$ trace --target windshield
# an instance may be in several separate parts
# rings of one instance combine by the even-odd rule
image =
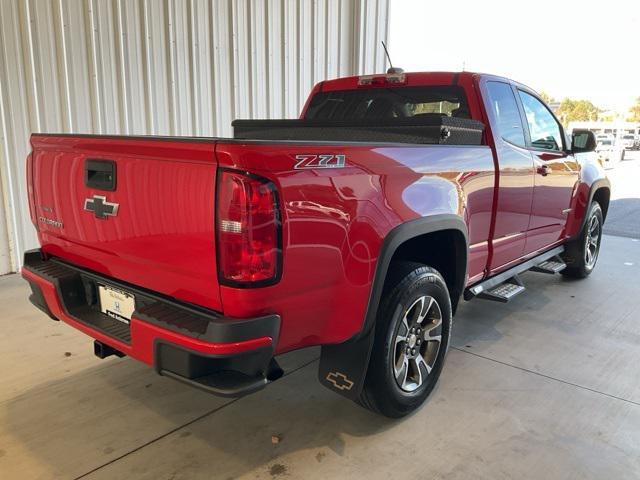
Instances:
[[[402,118],[435,117],[445,116],[471,119],[464,90],[460,86],[450,85],[440,86],[380,88],[370,88],[358,90],[352,90],[321,92],[314,96],[305,114],[305,120],[373,120]]]
[[[612,142],[609,140],[604,140],[606,141],[602,141],[599,143],[603,146],[612,145]]]

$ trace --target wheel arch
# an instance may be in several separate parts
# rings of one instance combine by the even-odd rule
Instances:
[[[588,195],[584,204],[580,201],[580,208],[579,215],[575,220],[578,226],[569,240],[573,240],[579,236],[583,229],[586,222],[590,206],[594,200],[600,204],[603,214],[603,220],[606,220],[610,199],[610,189],[611,189],[609,180],[605,177],[594,180],[589,187]]]
[[[460,216],[452,214],[440,214],[421,218],[398,225],[388,233],[384,240],[379,253],[366,312],[361,331],[348,341],[337,345],[324,345],[322,350],[318,374],[321,383],[332,390],[348,398],[355,399],[359,396],[363,386],[371,353],[379,304],[384,293],[390,265],[395,259],[416,261],[420,263],[435,262],[431,267],[435,268],[442,274],[449,289],[453,313],[463,292],[467,271],[468,236],[466,223]],[[424,246],[425,241],[436,247],[430,250],[416,248]],[[447,249],[447,255],[440,255],[438,247]],[[339,377],[342,381],[337,386],[335,379]]]
[[[375,324],[375,320],[388,275],[389,267],[394,260],[408,260],[426,264],[438,270],[444,277],[450,292],[452,307],[456,305],[463,291],[467,272],[468,238],[468,230],[465,222],[460,216],[452,214],[440,214],[421,218],[398,225],[388,233],[379,252],[377,264],[366,313],[361,334],[366,334]],[[423,246],[423,242],[429,242],[437,247],[443,247],[449,250],[446,255],[439,254],[440,250],[422,251],[415,247]],[[452,240],[451,244],[441,242],[443,240]],[[429,264],[430,260],[437,265]]]
[[[466,275],[467,255],[467,240],[464,233],[458,229],[447,228],[422,234],[407,240],[397,247],[390,261],[388,268],[396,261],[410,261],[430,266],[438,271],[444,279],[449,291],[452,307],[454,314],[464,288]],[[383,295],[386,291],[390,278],[387,274],[383,288]]]
[[[600,205],[602,210],[603,217],[603,221],[606,220],[610,199],[610,187],[608,182],[598,182],[598,184],[593,186],[591,190],[590,197],[589,206],[593,201],[597,201]],[[586,220],[586,214],[583,223],[583,225]]]

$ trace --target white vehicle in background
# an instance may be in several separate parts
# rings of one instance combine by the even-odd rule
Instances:
[[[616,164],[624,159],[625,153],[625,149],[621,147],[621,144],[612,138],[603,138],[601,139],[597,139],[596,149],[595,150],[604,168],[613,168]]]
[[[626,150],[631,150],[635,147],[636,139],[635,135],[631,134],[623,134],[619,139],[619,141],[620,147]]]

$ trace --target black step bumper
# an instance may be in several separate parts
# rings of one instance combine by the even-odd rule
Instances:
[[[153,366],[158,373],[221,396],[240,396],[258,390],[283,374],[274,359],[275,347],[280,329],[280,318],[277,314],[247,319],[228,318],[216,312],[180,302],[77,266],[56,258],[44,258],[40,250],[33,250],[25,253],[22,275],[30,284],[32,291],[30,301],[51,318],[66,322],[119,353],[127,355]],[[135,310],[129,323],[117,320],[101,312],[97,293],[98,285],[107,285],[133,294],[135,298]]]

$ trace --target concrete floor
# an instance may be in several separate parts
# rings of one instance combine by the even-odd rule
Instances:
[[[554,479],[640,479],[640,288],[640,241],[606,235],[596,272],[588,280],[576,281],[535,273],[523,275],[528,291],[506,306],[480,300],[463,304],[454,322],[453,345],[439,384],[423,409],[402,421],[392,421],[374,415],[322,388],[316,380],[318,349],[296,352],[281,359],[287,375],[261,392],[235,401],[216,398],[156,375],[147,367],[127,358],[99,360],[93,356],[91,341],[67,325],[51,321],[28,303],[28,286],[16,275],[0,277],[0,303],[3,307],[0,334],[0,479],[58,478],[117,479],[341,478]],[[272,444],[272,434],[282,437],[279,444]]]

